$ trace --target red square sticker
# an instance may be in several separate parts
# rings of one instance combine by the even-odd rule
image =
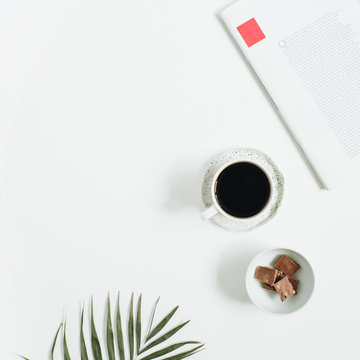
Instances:
[[[265,36],[255,19],[254,17],[241,25],[237,27],[237,29],[248,47],[250,47],[255,44],[264,39],[266,37]]]

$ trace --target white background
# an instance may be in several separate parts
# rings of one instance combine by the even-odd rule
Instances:
[[[111,290],[113,300],[120,289],[125,313],[131,291],[143,292],[146,312],[159,294],[162,298],[159,315],[177,304],[182,305],[174,322],[189,318],[193,321],[177,339],[198,339],[206,342],[206,349],[196,359],[276,359],[289,356],[293,359],[359,359],[359,282],[360,184],[354,179],[330,192],[321,189],[216,15],[228,2],[219,0],[205,1],[46,0],[22,1],[1,1],[0,10],[0,291],[0,359],[16,359],[15,352],[33,359],[46,359],[56,327],[67,313],[69,346],[74,359],[78,358],[79,305],[94,294],[97,324],[102,328],[106,291]],[[278,214],[271,222],[251,233],[232,233],[200,220],[202,207],[200,191],[203,173],[210,158],[225,150],[242,145],[258,148],[274,159],[286,178],[285,198]],[[310,304],[299,313],[283,318],[266,315],[250,303],[244,288],[244,272],[247,264],[258,251],[273,246],[295,247],[311,261],[316,273],[316,290]]]

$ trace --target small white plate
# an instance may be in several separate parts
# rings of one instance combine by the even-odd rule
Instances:
[[[249,296],[253,303],[265,312],[277,315],[284,315],[292,313],[303,307],[310,299],[314,289],[315,283],[315,279],[313,270],[310,264],[304,256],[293,250],[282,248],[276,248],[262,251],[251,261],[246,274],[246,288]],[[261,282],[255,278],[257,266],[268,266],[273,267],[281,255],[286,255],[297,263],[300,267],[300,268],[293,277],[299,280],[299,285],[297,290],[297,294],[282,302],[277,292],[264,289]]]

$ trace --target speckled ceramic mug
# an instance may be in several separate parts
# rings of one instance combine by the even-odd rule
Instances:
[[[274,216],[282,200],[283,196],[284,181],[282,175],[276,166],[270,158],[259,150],[245,148],[241,148],[228,151],[220,155],[211,161],[205,175],[202,190],[202,196],[204,204],[206,208],[202,215],[205,220],[211,219],[219,225],[230,230],[243,231],[250,230],[264,223]],[[216,193],[216,184],[220,174],[226,169],[232,165],[238,163],[246,163],[252,164],[261,170],[266,176],[270,186],[270,194],[267,202],[263,208],[257,213],[249,217],[239,217],[233,216],[224,210],[217,200]]]

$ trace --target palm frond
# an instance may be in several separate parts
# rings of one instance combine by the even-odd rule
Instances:
[[[63,342],[63,348],[64,360],[71,360],[68,348],[66,337],[66,322],[64,325]]]
[[[167,324],[171,319],[177,310],[178,310],[179,306],[176,306],[171,312],[162,319],[159,323],[150,333],[147,337],[146,339],[146,343],[148,341],[160,332]]]
[[[133,360],[134,354],[134,325],[133,306],[133,302],[134,294],[132,293],[130,304],[129,318],[128,321],[128,338],[129,348],[130,360]]]
[[[152,360],[158,358],[176,350],[179,349],[179,348],[189,344],[199,344],[199,342],[193,341],[186,341],[188,342],[183,342],[171,345],[163,349],[157,351],[146,356],[140,359],[143,360]]]
[[[181,324],[170,330],[156,340],[155,340],[142,349],[139,353],[140,354],[158,345],[167,340],[172,336],[178,332],[180,330],[191,321],[189,320]]]
[[[50,356],[51,360],[54,360],[54,352],[57,341],[58,336],[61,328],[62,328],[63,324],[61,323],[58,328],[53,341],[51,348]]]
[[[136,309],[136,313],[134,315],[134,293],[131,296],[127,326],[127,335],[129,356],[128,360],[151,360],[161,358],[164,360],[181,360],[194,355],[198,352],[203,350],[204,345],[196,341],[190,341],[180,342],[160,348],[158,346],[164,343],[183,328],[189,321],[184,322],[164,332],[152,341],[151,340],[163,330],[173,317],[178,309],[178,305],[174,308],[153,328],[153,323],[159,299],[156,300],[150,315],[144,342],[142,342],[142,331],[143,327],[142,318],[142,293],[138,298]],[[123,332],[120,305],[120,294],[118,294],[115,319],[115,328],[112,323],[110,295],[108,293],[106,311],[106,329],[105,336],[108,360],[127,360],[125,349],[124,336]],[[103,360],[102,351],[95,324],[93,298],[91,298],[90,307],[90,340],[93,360]],[[50,360],[54,360],[54,352],[61,328],[63,327],[62,344],[62,354],[63,360],[71,360],[70,353],[67,342],[66,329],[66,325],[61,323],[58,328],[50,350]],[[89,360],[87,346],[84,333],[84,305],[81,309],[80,332],[80,356],[81,360]],[[197,344],[191,349],[175,355],[163,358],[168,354],[188,345]],[[115,337],[117,345],[117,352],[115,352]],[[143,354],[154,348],[152,353]],[[24,360],[30,360],[26,357],[19,355]]]
[[[84,305],[82,308],[81,315],[80,334],[80,346],[81,360],[88,360],[88,356],[87,351],[84,334],[83,328],[84,318]]]
[[[111,315],[110,296],[108,293],[107,306],[107,326],[106,337],[108,353],[109,360],[115,360],[115,356],[114,339],[114,335],[112,326]]]
[[[94,360],[102,360],[102,355],[101,348],[96,329],[94,320],[93,303],[93,299],[91,299],[91,341],[93,356]]]
[[[149,322],[148,328],[146,336],[146,339],[148,339],[148,337],[151,331],[152,331],[152,327],[155,314],[158,303],[159,303],[160,297],[158,297],[152,309]]]
[[[175,355],[165,358],[161,359],[164,360],[181,360],[191,356],[201,351],[204,345],[205,344],[202,344],[188,351]]]
[[[118,348],[120,359],[121,360],[125,360],[125,355],[124,342],[123,335],[121,318],[120,305],[120,294],[118,294],[117,306],[116,321],[116,331]]]
[[[136,336],[136,350],[137,354],[139,353],[141,344],[141,327],[142,329],[141,322],[141,310],[142,298],[142,294],[140,294],[138,301],[136,319],[136,326],[135,330]]]

